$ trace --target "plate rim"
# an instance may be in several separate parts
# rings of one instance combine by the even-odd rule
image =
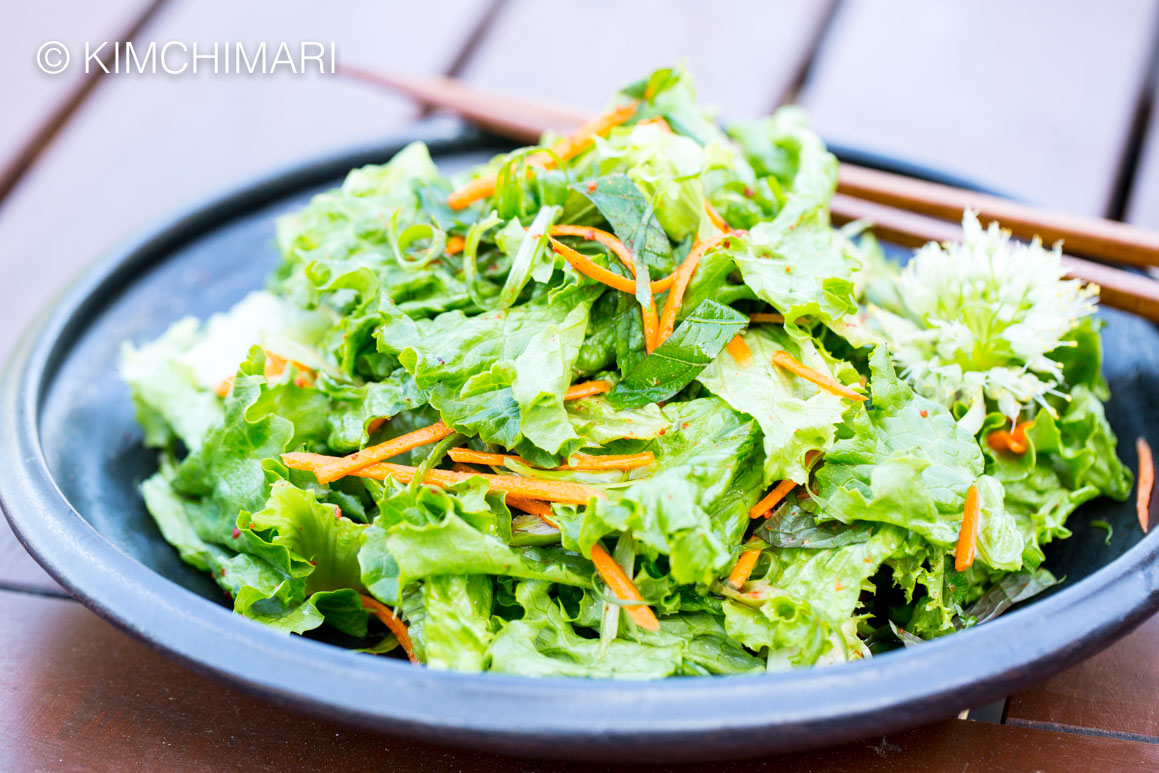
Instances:
[[[70,504],[52,478],[40,446],[39,417],[47,387],[68,346],[70,332],[84,327],[86,312],[104,307],[117,287],[182,244],[269,204],[341,177],[350,167],[388,158],[410,141],[427,141],[433,156],[509,148],[509,143],[484,133],[435,124],[417,125],[385,142],[323,155],[216,194],[127,240],[85,271],[23,335],[0,378],[0,416],[12,419],[0,439],[0,467],[12,473],[0,478],[0,506],[20,541],[39,563],[78,600],[114,625],[194,670],[278,703],[367,728],[479,749],[545,756],[621,760],[649,748],[652,760],[696,760],[798,750],[906,728],[951,715],[966,705],[979,705],[1060,670],[1101,649],[1159,609],[1159,536],[1149,535],[1091,575],[1047,597],[977,628],[862,662],[770,674],[635,682],[443,672],[389,659],[373,659],[301,637],[287,637],[241,617],[154,572],[104,539]],[[951,680],[963,653],[986,654],[978,678]],[[1024,646],[1019,634],[1036,626],[1036,647]],[[234,652],[228,662],[213,659],[224,647]],[[927,169],[925,177],[950,178]]]

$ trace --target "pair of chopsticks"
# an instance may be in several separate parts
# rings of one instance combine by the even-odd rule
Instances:
[[[1041,238],[1047,245],[1062,240],[1067,250],[1101,262],[1065,255],[1063,261],[1069,276],[1101,286],[1101,303],[1159,322],[1159,281],[1107,264],[1159,268],[1159,233],[1108,220],[1045,210],[993,196],[845,163],[839,166],[838,191],[831,203],[832,220],[838,225],[863,218],[873,222],[872,228],[881,238],[907,246],[920,246],[930,241],[961,241],[962,233],[959,223],[966,208],[975,211],[983,224],[996,221],[1022,239]],[[586,117],[565,109],[546,106],[477,90],[454,78],[384,75],[353,68],[342,68],[339,73],[390,88],[427,106],[451,111],[497,134],[525,143],[535,143],[546,130],[566,133],[585,123]]]

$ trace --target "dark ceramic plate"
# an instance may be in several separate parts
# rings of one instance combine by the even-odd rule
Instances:
[[[930,722],[1008,694],[1091,655],[1159,607],[1158,535],[1142,538],[1132,505],[1099,500],[1072,517],[1076,536],[1049,548],[1048,566],[1067,581],[1054,592],[979,628],[863,662],[763,676],[688,678],[645,684],[448,673],[413,667],[402,661],[360,655],[304,638],[282,636],[231,613],[213,582],[180,562],[145,512],[136,487],[154,468],[153,454],[143,449],[128,394],[115,369],[120,342],[151,340],[182,315],[220,312],[261,284],[276,258],[272,242],[274,219],[322,188],[336,184],[352,166],[385,160],[401,146],[390,145],[316,162],[246,188],[178,218],[108,257],[80,280],[24,339],[0,386],[0,503],[22,542],[49,572],[85,604],[124,630],[191,667],[269,699],[381,731],[512,753],[595,759],[691,760],[772,753],[834,743]],[[1134,467],[1133,439],[1138,433],[1159,439],[1159,334],[1142,320],[1106,311],[1106,371],[1114,393],[1108,415],[1122,437],[1122,457]],[[427,134],[433,151],[446,170],[475,162],[505,148],[486,137]],[[1110,547],[1088,522],[1099,517],[1116,527]]]

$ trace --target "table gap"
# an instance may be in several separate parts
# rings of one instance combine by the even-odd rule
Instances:
[[[101,67],[87,73],[68,91],[55,110],[49,113],[43,121],[0,172],[0,206],[41,155],[69,122],[107,73]],[[114,37],[116,43],[136,41],[141,32],[169,0],[152,0],[127,27]],[[109,62],[102,54],[96,58],[107,68]]]

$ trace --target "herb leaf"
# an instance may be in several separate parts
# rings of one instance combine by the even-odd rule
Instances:
[[[740,332],[747,323],[746,316],[712,300],[705,300],[693,310],[667,340],[650,355],[644,358],[608,396],[608,400],[616,410],[635,408],[672,397],[694,379],[721,351],[730,339]]]

